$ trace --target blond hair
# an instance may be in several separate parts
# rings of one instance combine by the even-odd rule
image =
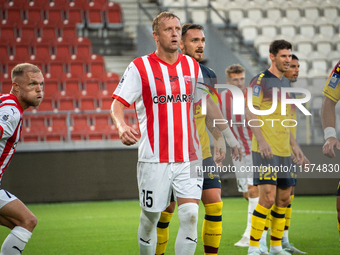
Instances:
[[[161,12],[157,17],[155,17],[152,23],[152,27],[153,31],[154,32],[158,34],[159,26],[160,28],[160,22],[162,18],[169,18],[167,19],[173,18],[177,18],[180,22],[180,18],[176,15],[167,11],[163,11],[165,12]]]

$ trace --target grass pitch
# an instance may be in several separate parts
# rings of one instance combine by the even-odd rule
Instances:
[[[74,203],[28,204],[29,209],[38,217],[38,224],[23,254],[28,255],[59,255],[114,254],[131,255],[138,254],[137,231],[139,223],[140,206],[137,200],[125,201],[87,202]],[[339,234],[337,229],[336,196],[306,197],[296,196],[292,205],[293,211],[289,237],[291,242],[298,248],[311,254],[328,254],[333,255],[340,254]],[[223,217],[223,231],[219,254],[247,254],[247,248],[234,247],[234,243],[240,239],[246,227],[247,203],[243,198],[224,198]],[[174,254],[174,244],[179,224],[176,211],[170,224],[170,239],[166,254]],[[203,254],[203,247],[201,237],[201,231],[204,214],[204,206],[200,204],[198,231],[198,242],[195,254]],[[0,242],[5,239],[9,232],[8,228],[0,227]]]

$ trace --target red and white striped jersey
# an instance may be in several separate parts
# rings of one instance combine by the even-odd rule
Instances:
[[[4,172],[8,166],[12,158],[15,151],[16,146],[19,141],[21,132],[23,110],[15,95],[9,94],[0,94],[0,155],[0,182]]]
[[[127,68],[119,84],[112,97],[120,101],[127,107],[134,103],[138,119],[141,136],[139,147],[139,161],[144,162],[158,162],[162,163],[173,162],[186,162],[201,159],[201,149],[194,119],[194,104],[206,93],[196,87],[196,82],[197,78],[202,78],[201,70],[198,63],[190,57],[180,54],[177,61],[171,65],[161,60],[155,53],[154,53],[135,59]]]
[[[250,127],[247,122],[245,115],[236,115],[232,114],[233,112],[233,98],[232,94],[230,90],[225,90],[219,93],[221,98],[222,104],[222,112],[224,117],[228,120],[228,124],[230,127],[233,133],[238,140],[241,145],[242,150],[243,154],[247,155],[251,155],[252,141],[252,132]],[[244,94],[245,100],[245,107],[246,109],[247,95],[247,91],[246,89]]]

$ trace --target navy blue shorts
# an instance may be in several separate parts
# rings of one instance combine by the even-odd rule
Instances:
[[[339,196],[340,196],[340,179],[339,182],[336,195]]]
[[[207,189],[216,188],[220,188],[221,190],[221,182],[220,178],[219,173],[218,171],[213,171],[207,172],[209,171],[204,171],[204,175],[203,190]],[[217,168],[215,163],[212,157],[209,157],[203,160],[203,169],[209,169],[208,166],[211,169],[216,170]]]
[[[291,157],[281,157],[274,154],[272,159],[262,158],[260,153],[252,151],[252,155],[253,161],[253,166],[255,166],[254,171],[254,185],[269,184],[273,184],[279,187],[287,187],[292,186],[296,184],[295,178],[296,174],[296,168],[294,168]]]

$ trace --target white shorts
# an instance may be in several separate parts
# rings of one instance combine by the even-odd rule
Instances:
[[[200,200],[201,198],[203,183],[203,177],[193,177],[190,172],[197,166],[202,166],[202,161],[200,160],[195,161],[180,163],[160,163],[138,162],[137,165],[137,176],[140,200],[140,206],[145,210],[151,212],[160,212],[166,209],[170,203],[171,191],[173,189],[174,197],[187,198],[191,198]]]
[[[16,200],[18,198],[9,192],[5,190],[1,189],[0,190],[0,209],[7,204],[12,201]]]
[[[242,157],[242,161],[237,161],[233,160],[233,163],[236,168],[236,170],[235,174],[237,179],[237,183],[238,191],[243,193],[248,192],[248,185],[253,185],[253,174],[251,170],[252,168],[253,163],[252,159],[252,155],[251,154],[249,155],[243,155]]]

